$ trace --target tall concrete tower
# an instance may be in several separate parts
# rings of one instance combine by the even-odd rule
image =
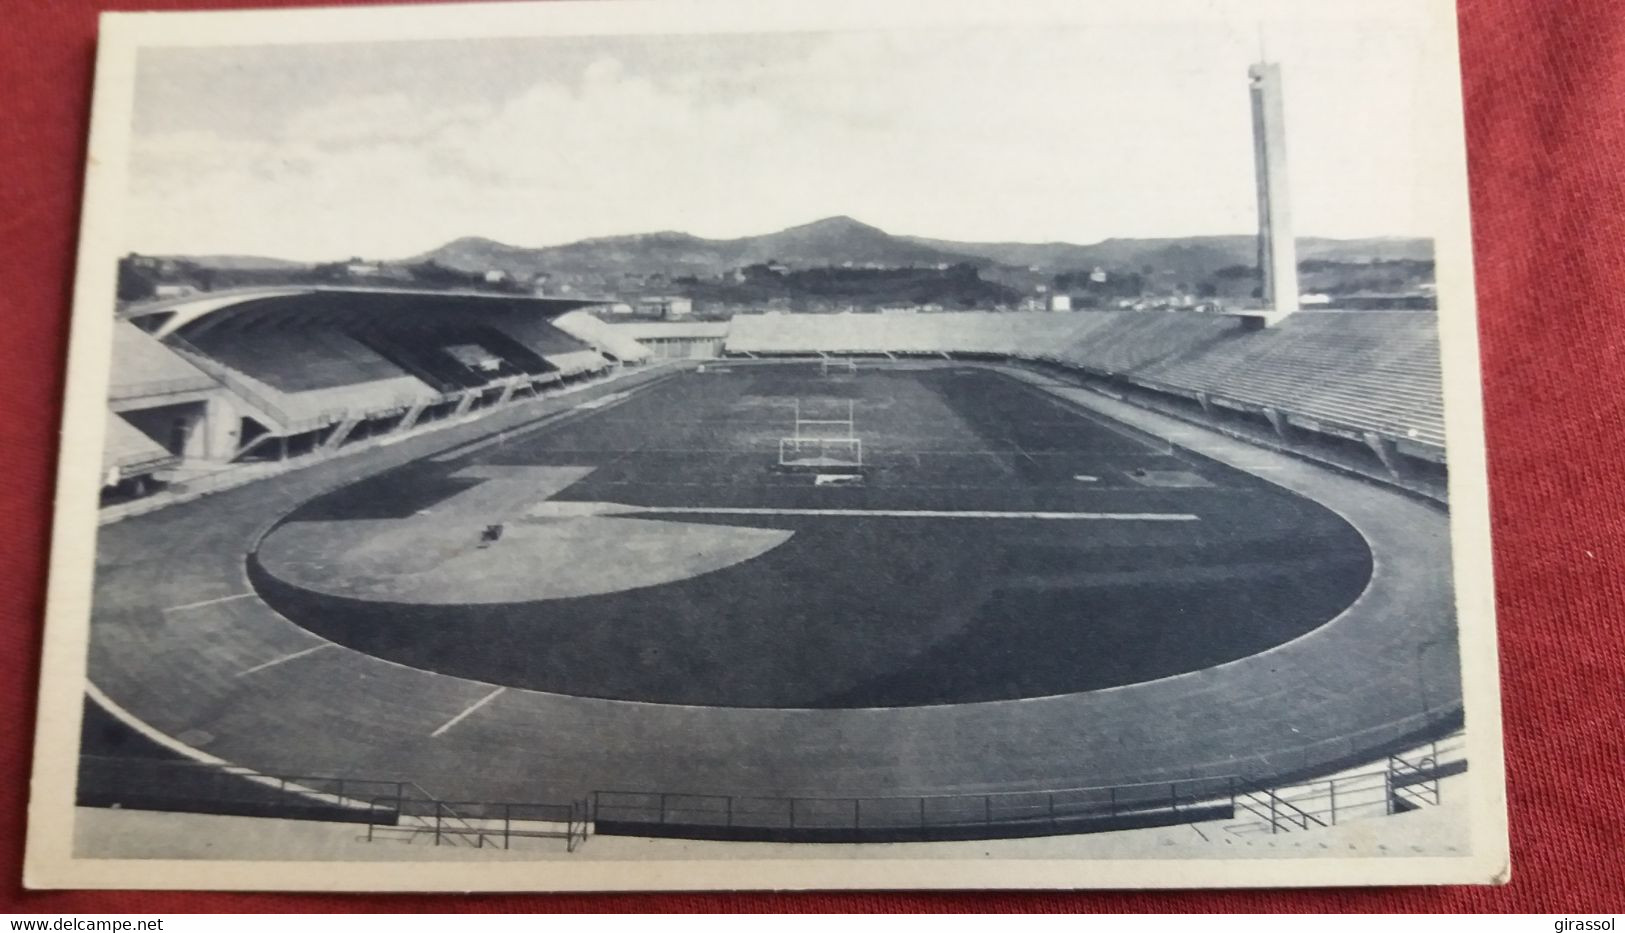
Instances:
[[[1262,277],[1262,297],[1273,319],[1298,311],[1298,285],[1295,238],[1291,217],[1290,192],[1286,154],[1281,71],[1279,64],[1261,61],[1249,68],[1254,137],[1258,208],[1258,259]]]

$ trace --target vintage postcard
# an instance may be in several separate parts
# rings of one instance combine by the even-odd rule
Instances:
[[[26,878],[33,887],[481,890],[549,889],[1271,886],[1503,882],[1508,870],[1480,395],[1454,9],[1449,0],[969,0],[965,2],[605,1],[103,17],[60,472]]]

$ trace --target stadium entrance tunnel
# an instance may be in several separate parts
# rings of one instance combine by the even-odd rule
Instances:
[[[263,598],[287,618],[334,642],[396,663],[498,685],[595,698],[718,707],[853,708],[940,705],[1079,693],[1189,673],[1263,652],[1325,625],[1358,598],[1372,575],[1372,557],[1361,534],[1331,510],[1278,486],[1060,403],[1032,387],[986,368],[870,369],[832,381],[815,367],[785,365],[688,376],[580,416],[406,465],[311,499],[283,518],[249,556],[250,577]],[[854,434],[864,442],[865,473],[861,484],[819,484],[814,476],[772,470],[796,400],[850,399]]]

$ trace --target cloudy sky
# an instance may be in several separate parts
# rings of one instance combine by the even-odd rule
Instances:
[[[1047,29],[932,29],[755,35],[570,37],[144,49],[139,58],[125,248],[152,253],[244,253],[303,259],[406,256],[468,234],[534,247],[592,236],[674,229],[717,238],[759,233],[845,213],[893,232],[958,239],[1091,242],[1108,237],[1250,232],[1255,216],[1246,67],[1259,53],[1254,27],[1144,26]],[[1421,48],[1415,37],[1385,22],[1326,29],[1272,23],[1265,41],[1285,72],[1289,149],[1299,233],[1336,236],[1428,234],[1417,181]]]

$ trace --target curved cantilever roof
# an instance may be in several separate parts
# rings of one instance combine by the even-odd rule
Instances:
[[[607,303],[607,299],[538,297],[474,292],[314,286],[292,286],[244,289],[198,294],[126,309],[118,315],[160,338],[179,333],[184,337],[220,328],[243,330],[272,327],[300,326],[315,323],[350,326],[383,319],[394,321],[415,320],[428,323],[439,317],[467,318],[471,313],[538,314],[551,317],[582,307]]]

